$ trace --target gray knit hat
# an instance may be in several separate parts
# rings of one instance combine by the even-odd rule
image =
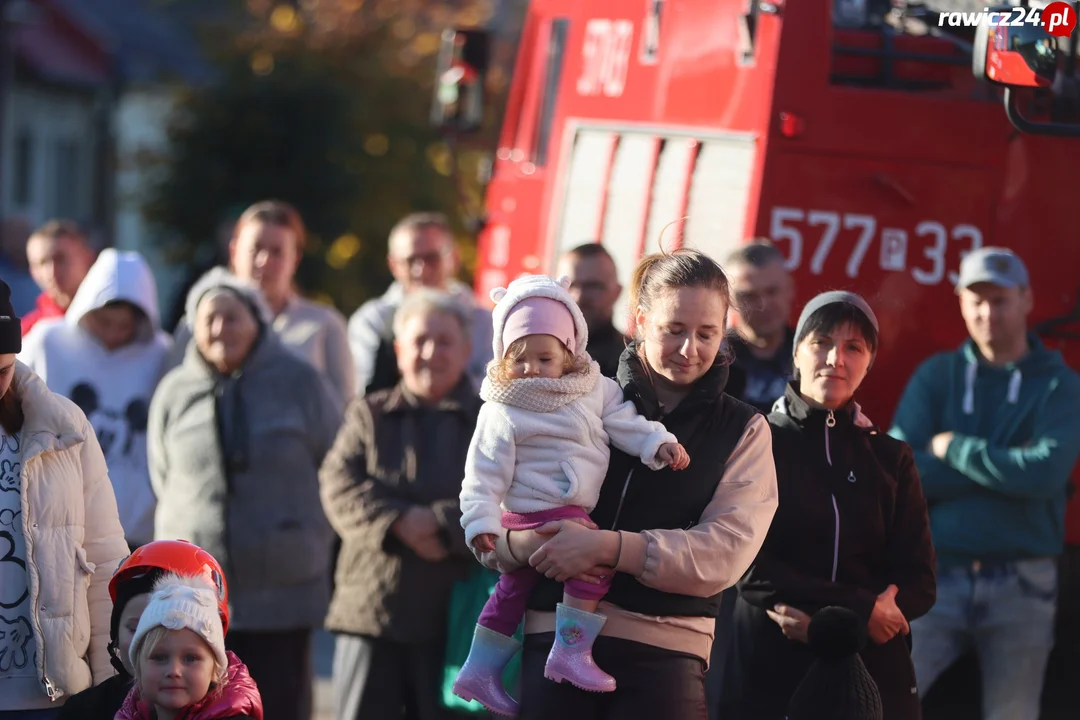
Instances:
[[[213,290],[226,290],[244,302],[260,325],[266,327],[273,323],[273,315],[260,289],[254,285],[241,279],[225,268],[219,266],[212,269],[202,276],[192,287],[187,296],[185,306],[185,319],[189,327],[193,330],[198,306],[204,297]]]
[[[829,305],[840,303],[849,305],[860,311],[868,320],[877,333],[879,329],[878,320],[867,302],[857,294],[845,291],[829,291],[818,295],[811,299],[804,307],[800,315],[795,331],[795,341],[793,349],[793,356],[801,338],[804,325],[815,312]]]

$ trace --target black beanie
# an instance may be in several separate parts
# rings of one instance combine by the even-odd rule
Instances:
[[[866,642],[866,631],[856,615],[848,609],[837,607],[827,607],[815,614],[808,627],[808,638],[817,658],[796,690],[790,704],[787,720],[883,720],[883,707],[877,686],[866,669],[858,653]]]
[[[11,300],[11,291],[6,282],[0,280],[0,354],[17,354],[21,352],[22,346],[21,320],[15,313]]]

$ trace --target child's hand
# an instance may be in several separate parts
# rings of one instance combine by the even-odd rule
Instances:
[[[496,548],[496,535],[492,534],[480,534],[475,536],[472,542],[474,548],[482,552],[493,552]]]
[[[683,470],[688,466],[690,460],[688,454],[680,443],[666,443],[661,445],[657,454],[657,459],[667,463],[674,470]]]

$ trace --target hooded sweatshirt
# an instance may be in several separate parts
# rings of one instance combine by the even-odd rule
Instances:
[[[153,540],[153,521],[156,502],[150,484],[146,450],[146,428],[150,400],[163,372],[163,363],[172,341],[160,329],[157,291],[152,272],[142,256],[133,252],[119,252],[111,248],[103,250],[85,278],[63,318],[38,323],[25,338],[19,359],[33,369],[51,390],[74,401],[82,409],[93,426],[105,456],[125,536],[132,546]],[[134,341],[110,352],[81,323],[89,313],[113,301],[128,301],[143,311]]]
[[[902,397],[890,434],[913,447],[923,489],[929,503],[932,535],[939,558],[946,562],[1007,561],[1058,555],[1062,551],[1068,479],[1080,452],[1080,414],[1076,410],[1076,398],[1080,396],[1080,376],[1066,365],[1060,352],[1048,350],[1035,336],[1029,336],[1030,352],[1018,362],[999,368],[986,363],[970,338],[958,350],[933,356],[917,369]],[[955,433],[942,461],[927,449],[934,435],[949,431]]]

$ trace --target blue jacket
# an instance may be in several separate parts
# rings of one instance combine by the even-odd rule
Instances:
[[[937,354],[919,366],[904,392],[889,434],[912,445],[930,513],[932,537],[940,559],[958,562],[1008,560],[1057,555],[1062,551],[1068,479],[1080,453],[1080,375],[1066,366],[1060,352],[1048,350],[1036,337],[1029,337],[1031,351],[1018,362],[1001,368],[986,364],[970,339],[955,351]],[[942,461],[929,452],[929,443],[936,434],[950,430],[955,434]]]

